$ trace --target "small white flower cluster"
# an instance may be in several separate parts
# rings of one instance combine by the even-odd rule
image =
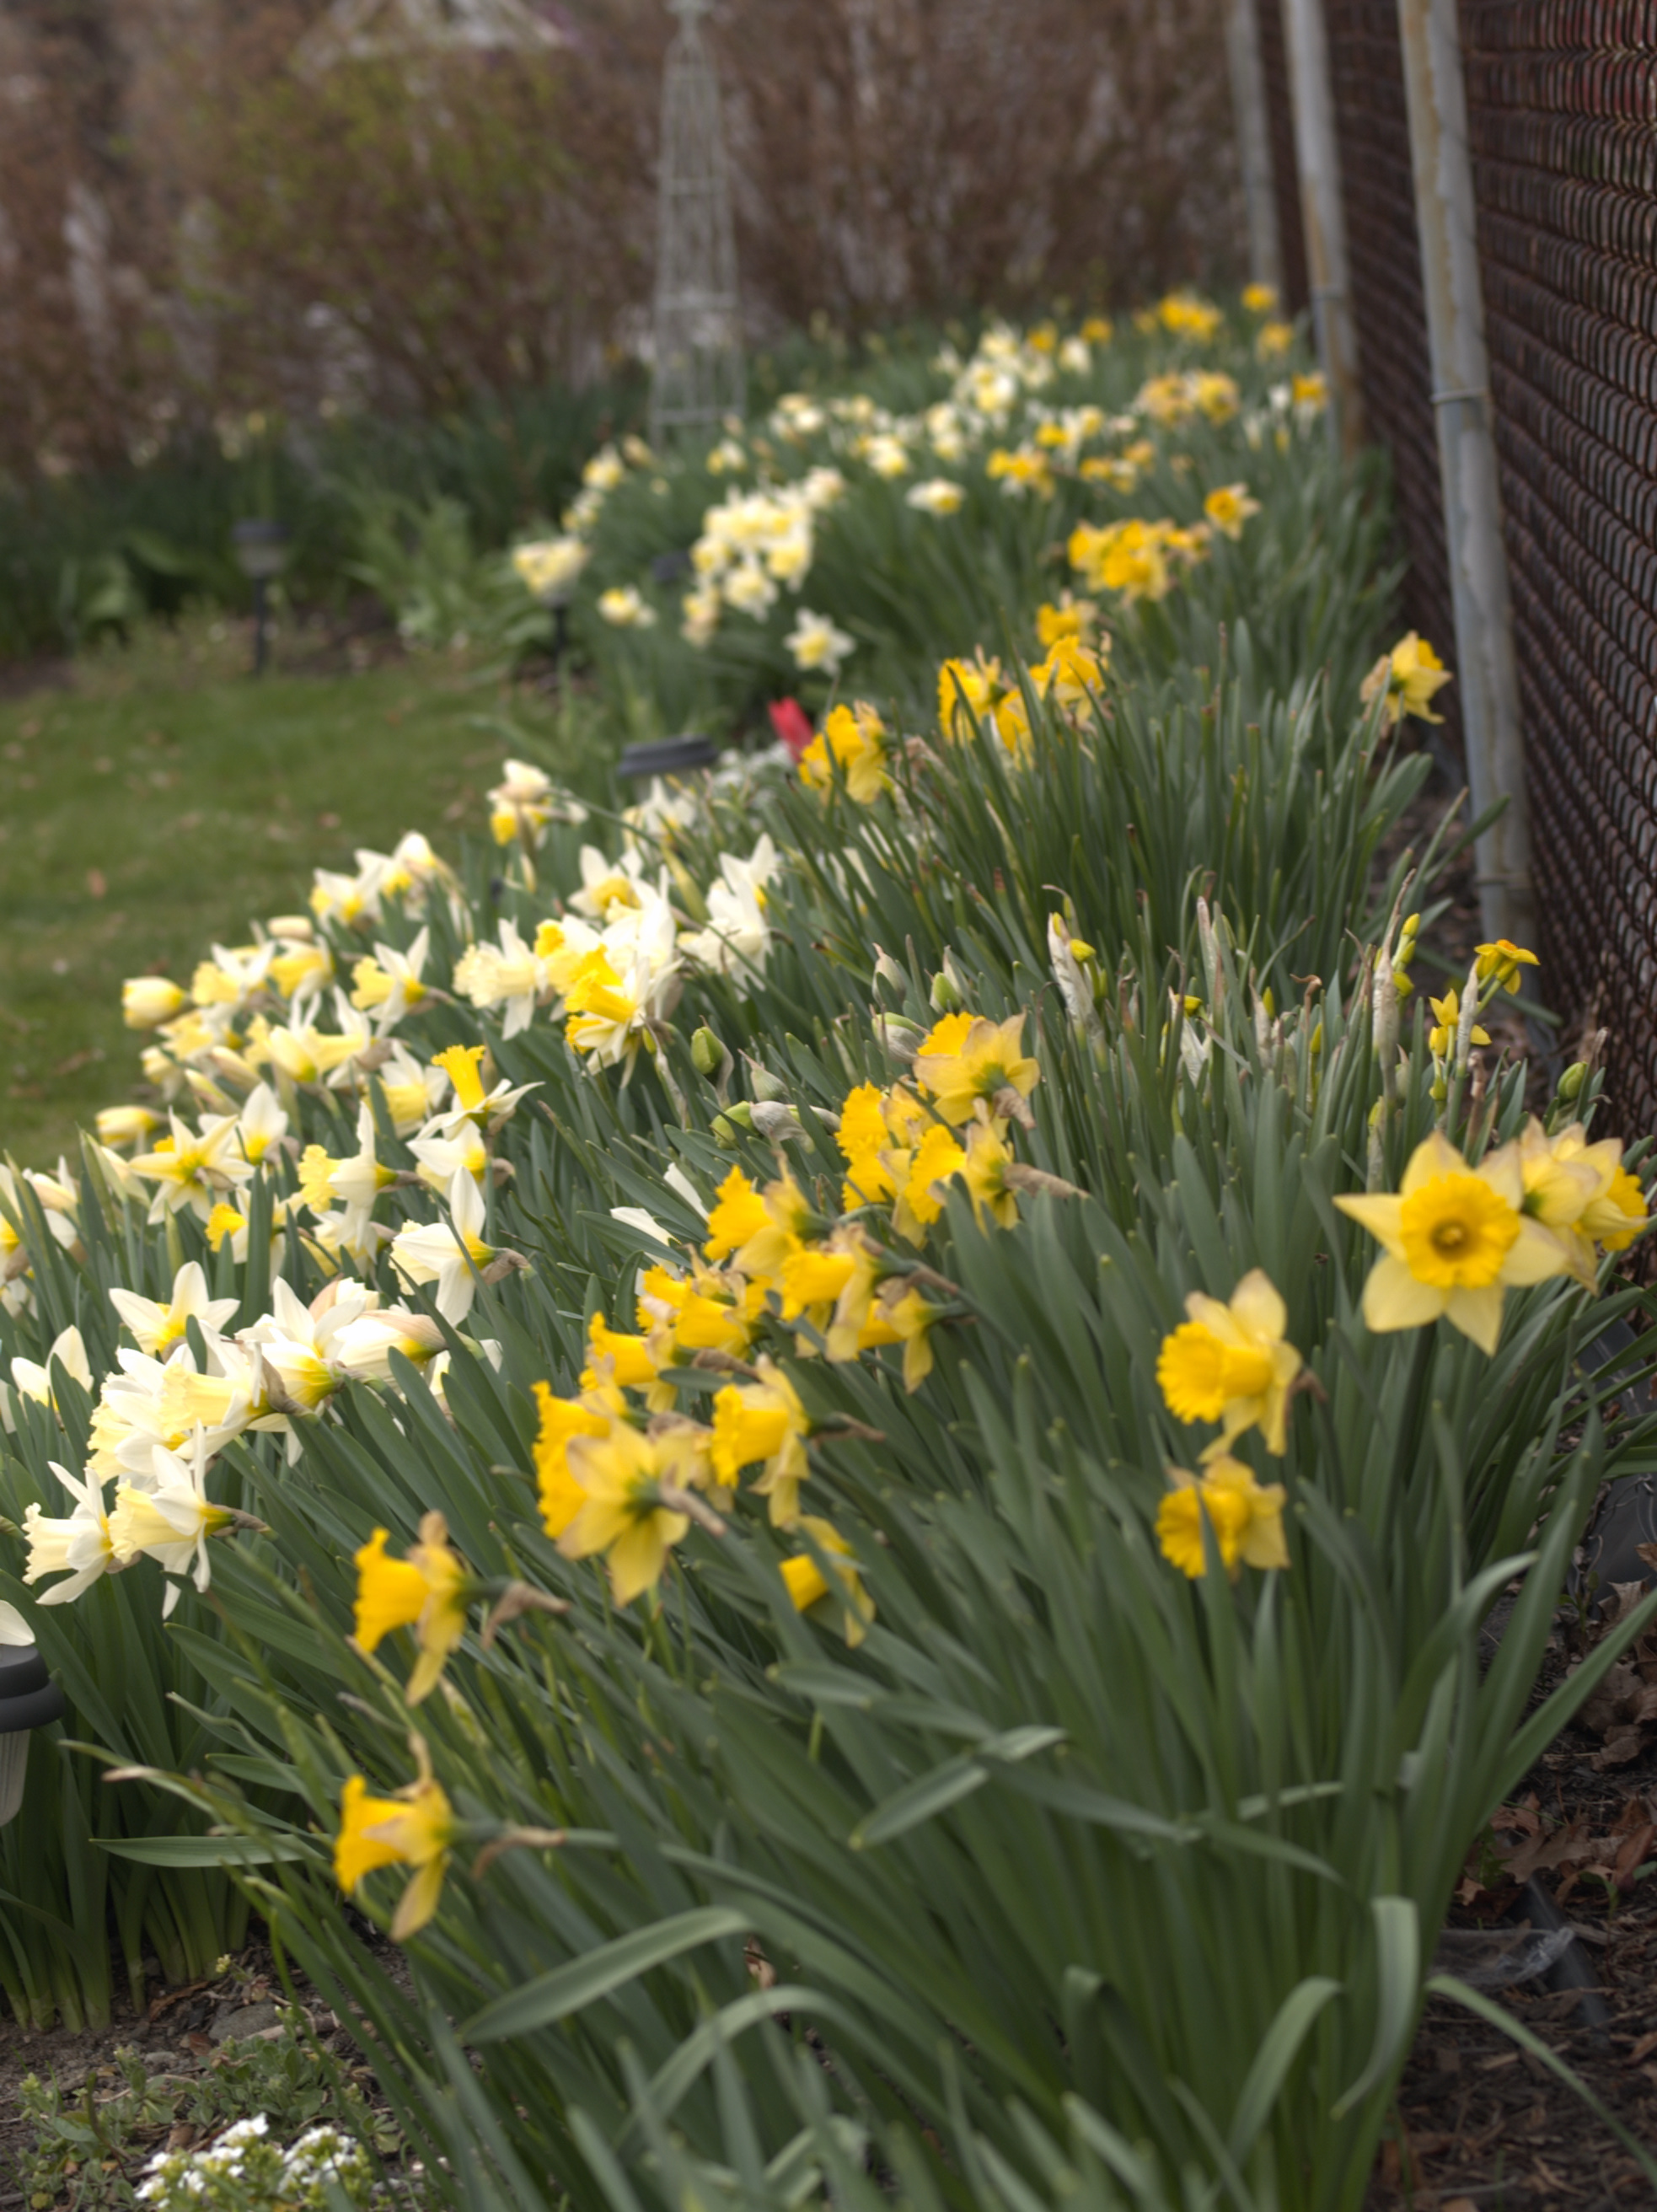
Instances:
[[[362,2147],[330,2125],[312,2127],[285,2151],[270,2138],[267,2118],[261,2114],[231,2124],[209,2147],[196,2152],[158,2152],[149,2161],[136,2194],[139,2202],[164,2212],[187,2206],[193,2212],[322,2212],[342,2194],[351,2206],[366,2206],[371,2200],[374,2177]]]

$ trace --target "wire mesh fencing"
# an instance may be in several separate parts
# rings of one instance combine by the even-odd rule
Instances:
[[[1460,16],[1490,374],[1526,740],[1540,945],[1551,1002],[1576,1030],[1606,1024],[1611,1032],[1611,1090],[1625,1129],[1657,1126],[1657,0],[1461,0]],[[1391,447],[1405,551],[1405,617],[1444,648],[1452,643],[1448,572],[1396,0],[1325,0],[1364,398],[1371,431]],[[1274,148],[1293,145],[1287,71],[1271,68],[1272,35],[1282,45],[1278,0],[1260,0]]]

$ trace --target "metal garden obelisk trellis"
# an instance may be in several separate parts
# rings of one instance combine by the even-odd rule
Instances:
[[[744,374],[732,215],[718,78],[701,26],[712,0],[668,0],[680,24],[667,56],[663,98],[659,241],[653,319],[654,359],[651,409],[652,436],[658,442],[678,431],[707,432],[744,404]]]

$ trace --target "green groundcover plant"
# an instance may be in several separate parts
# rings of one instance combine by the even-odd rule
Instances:
[[[31,1791],[64,1790],[63,1875],[24,1839],[3,1976],[19,2008],[64,2003],[46,1893],[105,1869],[131,1972],[155,1925],[201,1947],[251,1900],[282,1950],[362,2033],[409,2142],[458,2205],[864,2203],[1356,2208],[1426,1992],[1488,2002],[1431,1970],[1434,1939],[1479,1826],[1614,1662],[1614,1637],[1538,1706],[1533,1696],[1565,1568],[1601,1481],[1650,1468],[1653,1436],[1593,1341],[1640,1300],[1612,1272],[1646,1219],[1639,1149],[1590,1133],[1598,1078],[1576,1066],[1540,1115],[1478,1024],[1532,957],[1498,942],[1438,999],[1411,981],[1455,815],[1415,854],[1396,835],[1426,771],[1399,732],[1448,679],[1418,638],[1373,661],[1376,518],[1328,457],[1307,389],[1248,408],[1238,370],[1289,342],[1180,299],[1158,310],[1125,394],[1105,332],[1005,334],[953,369],[956,410],[1099,372],[1103,471],[1065,477],[1034,414],[983,474],[1031,544],[1066,519],[1065,584],[1039,599],[1041,556],[994,585],[1025,593],[998,643],[969,629],[881,697],[831,696],[793,741],[605,815],[518,760],[491,795],[491,846],[452,866],[415,832],[173,981],[128,985],[154,1103],[111,1107],[72,1167],[6,1182],[6,1596],[65,1682],[90,1764],[40,1747]],[[796,409],[898,445],[920,434],[803,396]],[[358,1939],[364,1911],[409,1948],[410,1991]],[[1063,502],[1128,492],[1149,511],[1071,520]],[[530,583],[587,562],[540,546]],[[1479,1633],[1499,1598],[1512,1602],[1488,1665]],[[852,590],[822,619],[851,636]]]

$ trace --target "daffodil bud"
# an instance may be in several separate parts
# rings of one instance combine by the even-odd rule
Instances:
[[[751,1109],[751,1127],[769,1142],[780,1142],[798,1133],[801,1126],[798,1111],[792,1105],[770,1101],[760,1101]]]
[[[750,1089],[756,1101],[769,1103],[786,1099],[787,1086],[746,1054],[743,1057],[749,1073]]]
[[[693,1032],[690,1043],[692,1062],[700,1074],[711,1079],[717,1075],[725,1061],[725,1053],[721,1042],[712,1030],[704,1024]]]
[[[1579,1096],[1588,1073],[1587,1062],[1576,1062],[1567,1068],[1560,1079],[1557,1095],[1562,1100],[1573,1101]]]
[[[901,965],[882,948],[877,945],[874,976],[877,981],[884,983],[901,994],[908,988],[909,977]]]
[[[884,1014],[876,1017],[873,1025],[877,1036],[892,1058],[906,1064],[912,1062],[926,1032],[918,1024],[901,1016]]]
[[[1384,1070],[1390,1071],[1396,1059],[1399,1031],[1399,1000],[1390,958],[1383,947],[1377,958],[1373,990],[1373,1039],[1375,1053]]]
[[[929,994],[930,1003],[933,1010],[941,1015],[958,1012],[965,1006],[965,1000],[950,957],[946,954],[944,966],[932,978]]]
[[[716,1142],[728,1149],[735,1146],[738,1139],[738,1133],[752,1127],[752,1109],[746,1101],[737,1101],[727,1108],[724,1113],[715,1118],[711,1126]]]

